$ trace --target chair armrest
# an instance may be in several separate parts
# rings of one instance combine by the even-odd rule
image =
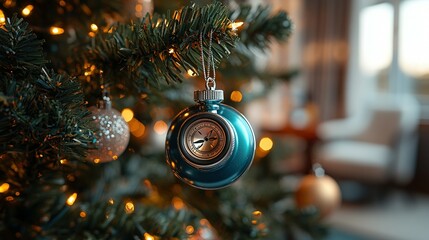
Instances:
[[[345,139],[352,140],[356,138],[361,134],[365,127],[365,120],[360,118],[344,118],[346,119],[330,120],[319,124],[317,131],[318,137],[323,141],[329,141]]]

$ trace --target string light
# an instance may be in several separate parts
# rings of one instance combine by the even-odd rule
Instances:
[[[175,52],[174,48],[170,48],[169,51],[170,54],[173,54]]]
[[[66,200],[67,205],[72,206],[76,200],[77,198],[77,193],[74,193],[68,197],[67,202]]]
[[[131,109],[127,108],[126,108],[122,110],[122,116],[126,122],[130,122],[133,119],[134,115],[133,111]]]
[[[151,13],[153,10],[153,4],[152,0],[139,0],[135,1],[137,2],[134,9],[135,11],[135,16],[139,18],[143,17],[146,13]]]
[[[89,32],[88,35],[89,36],[92,38],[93,38],[97,35],[93,32]]]
[[[183,200],[178,197],[173,197],[172,202],[173,207],[177,210],[181,209],[185,207],[185,205],[183,201]]]
[[[196,74],[192,69],[188,69],[187,72],[188,75],[192,77],[196,76]]]
[[[93,23],[93,24],[90,25],[91,30],[94,32],[98,31],[98,26],[97,25]]]
[[[189,225],[185,228],[186,233],[190,235],[194,233],[194,229],[195,230],[193,226]]]
[[[154,130],[157,134],[161,135],[165,133],[168,129],[168,125],[163,121],[161,120],[157,120],[159,121],[155,122],[154,126]]]
[[[87,215],[85,211],[81,211],[79,215],[80,215],[81,218],[85,218]]]
[[[127,201],[129,202],[126,202],[125,207],[125,212],[128,214],[132,213],[133,211],[134,213],[135,208],[133,203],[131,201]]]
[[[67,164],[68,160],[67,162],[67,159],[61,159],[60,162],[62,164]]]
[[[273,145],[273,141],[269,137],[265,137],[261,139],[259,143],[259,147],[264,151],[268,151],[272,149]]]
[[[6,0],[3,5],[7,8],[12,6],[14,4],[12,0]]]
[[[143,11],[143,5],[139,3],[137,3],[135,7],[136,15],[141,12]]]
[[[148,233],[144,233],[144,239],[147,240],[155,240],[155,238],[151,235]]]
[[[243,97],[241,92],[239,91],[233,91],[230,96],[230,99],[235,102],[241,102]]]
[[[209,225],[209,221],[206,219],[204,218],[200,220],[200,225],[204,226],[208,226]]]
[[[256,210],[252,213],[253,217],[258,218],[262,216],[262,212],[258,210]]]
[[[27,5],[22,11],[22,15],[25,16],[26,16],[30,15],[32,10],[33,10],[34,6],[32,5]]]
[[[252,224],[255,225],[259,223],[259,219],[262,215],[262,212],[258,210],[256,210],[252,213],[253,219],[251,221]]]
[[[53,26],[49,28],[49,31],[51,35],[60,35],[64,33],[64,29],[59,27]]]
[[[114,203],[114,202],[113,198],[111,198],[108,200],[109,204],[113,205]]]
[[[139,138],[143,136],[145,132],[145,126],[139,121],[135,118],[133,118],[129,121],[131,122],[128,122],[129,128],[131,132],[135,137]]]
[[[92,161],[96,164],[100,163],[100,159],[98,158],[97,158]]]
[[[0,9],[0,26],[4,24],[5,24],[6,20],[6,18],[3,11]]]
[[[233,22],[229,25],[229,29],[230,28],[234,31],[235,31],[245,23],[243,22]]]
[[[2,183],[4,184],[0,185],[0,193],[3,193],[9,190],[10,185],[7,183]]]
[[[85,71],[84,74],[85,76],[89,76],[95,73],[96,71],[97,70],[95,65],[92,65],[88,63],[85,63],[84,66]]]

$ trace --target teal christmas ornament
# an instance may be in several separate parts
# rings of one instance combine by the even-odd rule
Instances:
[[[235,109],[220,102],[223,100],[223,91],[219,90],[207,89],[209,90],[197,91],[194,93],[197,104],[182,110],[173,120],[169,128],[166,139],[166,149],[167,163],[171,168],[175,176],[194,187],[204,189],[216,189],[228,186],[237,180],[250,166],[253,160],[255,151],[255,136],[250,124],[242,114]]]
[[[201,56],[206,89],[194,92],[194,99],[196,104],[183,110],[173,119],[166,136],[166,159],[175,176],[191,186],[202,189],[217,189],[225,187],[239,179],[251,165],[255,152],[255,137],[251,126],[245,117],[235,109],[222,103],[223,99],[223,90],[216,90],[214,59],[211,50],[212,36],[213,32],[211,30],[209,45],[207,71],[205,68],[202,33],[200,36]],[[213,76],[209,76],[211,67]]]

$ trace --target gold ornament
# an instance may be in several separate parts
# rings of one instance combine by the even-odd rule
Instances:
[[[319,165],[313,169],[315,174],[306,175],[301,181],[299,185],[295,194],[295,202],[296,206],[300,209],[306,208],[312,206],[316,207],[319,211],[321,218],[325,217],[331,213],[340,205],[341,201],[341,193],[338,185],[334,179],[324,174],[324,170]]]
[[[129,127],[126,121],[122,117],[121,113],[111,107],[111,103],[109,97],[104,97],[103,101],[100,102],[98,107],[91,107],[90,110],[92,113],[92,118],[95,123],[97,128],[96,135],[97,140],[96,145],[97,149],[89,150],[87,158],[95,163],[106,162],[118,159],[119,156],[124,152],[128,145],[130,137]]]

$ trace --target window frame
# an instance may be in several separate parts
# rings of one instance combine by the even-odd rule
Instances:
[[[410,0],[353,0],[352,5],[350,28],[350,52],[349,63],[346,87],[346,111],[349,116],[362,110],[362,97],[374,99],[379,94],[376,88],[376,83],[369,74],[365,74],[362,70],[360,64],[359,42],[360,14],[363,9],[383,3],[388,3],[392,5],[393,9],[393,25],[392,48],[392,57],[390,66],[388,68],[388,93],[398,96],[402,94],[410,94],[416,97],[420,104],[421,113],[420,116],[421,119],[429,119],[429,95],[419,95],[415,93],[412,85],[413,79],[409,76],[401,69],[399,61],[399,45],[400,23],[400,8],[402,3]]]

